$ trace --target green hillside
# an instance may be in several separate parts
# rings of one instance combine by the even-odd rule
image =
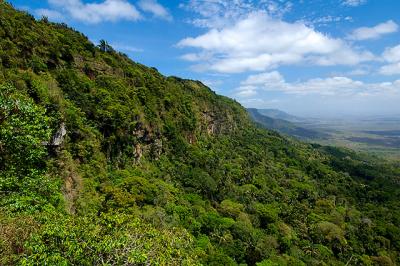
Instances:
[[[276,119],[280,119],[285,120],[291,122],[302,122],[306,119],[304,118],[298,117],[287,113],[278,109],[257,109],[259,113],[265,116],[270,117]]]
[[[14,10],[9,4],[0,2],[0,265],[297,265],[395,265],[400,263],[400,166],[342,149],[307,144],[288,139],[274,132],[257,127],[250,119],[246,110],[233,100],[217,95],[200,82],[161,75],[157,70],[134,62],[102,41],[99,46],[95,46],[83,35],[62,24],[51,23],[44,19],[37,21],[28,14]]]
[[[274,130],[287,135],[296,137],[305,140],[310,140],[324,138],[328,137],[329,135],[325,133],[310,129],[304,128],[286,120],[278,118],[270,117],[260,110],[253,108],[249,108],[248,111],[252,119],[261,126],[267,129]],[[270,109],[265,109],[268,110]]]

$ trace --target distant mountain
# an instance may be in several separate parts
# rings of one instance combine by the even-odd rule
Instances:
[[[306,120],[306,119],[292,115],[280,110],[276,109],[257,109],[258,112],[262,115],[272,118],[277,119],[282,119],[291,122],[301,122]]]
[[[292,136],[302,139],[316,139],[325,137],[328,135],[325,133],[319,132],[315,130],[303,128],[290,121],[277,117],[285,117],[292,120],[300,120],[300,118],[290,115],[282,111],[274,109],[263,109],[261,110],[253,108],[249,108],[248,111],[252,119],[264,127],[268,129],[275,130],[281,133]],[[272,116],[265,115],[270,113]]]

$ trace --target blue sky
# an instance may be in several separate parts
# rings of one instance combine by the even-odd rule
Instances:
[[[46,15],[51,21],[64,22],[88,36],[95,44],[101,39],[107,40],[114,48],[127,54],[134,60],[157,68],[162,74],[200,80],[219,93],[236,99],[246,107],[269,108],[278,108],[297,115],[317,117],[355,115],[400,115],[400,0],[299,0],[295,1],[275,0],[122,0],[11,0],[12,4],[39,17]]]

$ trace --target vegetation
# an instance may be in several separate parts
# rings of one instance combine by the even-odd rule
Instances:
[[[37,21],[28,14],[14,10],[9,4],[0,2],[0,138],[0,265],[306,265],[394,265],[400,262],[400,239],[399,166],[342,149],[302,143],[258,127],[252,123],[245,109],[234,101],[216,94],[199,82],[163,76],[154,69],[133,62],[126,56],[115,51],[103,40],[98,48],[84,36],[62,24],[51,23],[44,19]],[[64,124],[67,134],[61,134]]]
[[[252,119],[261,126],[267,129],[274,130],[286,135],[295,137],[304,140],[313,140],[330,137],[325,133],[310,129],[305,128],[297,125],[296,124],[283,119],[271,117],[263,114],[263,110],[259,110],[254,108],[249,108],[248,111]],[[282,115],[286,113],[281,112],[284,113],[280,115],[284,116]]]

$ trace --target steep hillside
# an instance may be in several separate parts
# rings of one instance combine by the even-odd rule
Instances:
[[[271,130],[275,130],[283,134],[296,137],[302,139],[306,139],[306,140],[323,138],[329,136],[325,133],[319,132],[315,130],[308,129],[298,126],[291,122],[287,121],[283,119],[275,118],[264,115],[259,109],[249,108],[248,111],[252,119],[263,127]],[[269,108],[265,110],[270,110]]]
[[[305,120],[304,118],[301,118],[287,113],[278,109],[257,109],[259,113],[265,116],[276,119],[280,119],[285,120],[291,122],[301,122]]]
[[[0,4],[0,265],[292,265],[394,265],[400,262],[400,225],[399,187],[400,167],[346,150],[300,143],[259,127],[252,123],[246,110],[233,100],[217,95],[200,82],[163,76],[156,70],[131,61],[127,56],[115,51],[103,41],[96,47],[86,37],[62,24],[51,23],[44,19],[37,21],[30,15],[15,10],[5,2]]]

